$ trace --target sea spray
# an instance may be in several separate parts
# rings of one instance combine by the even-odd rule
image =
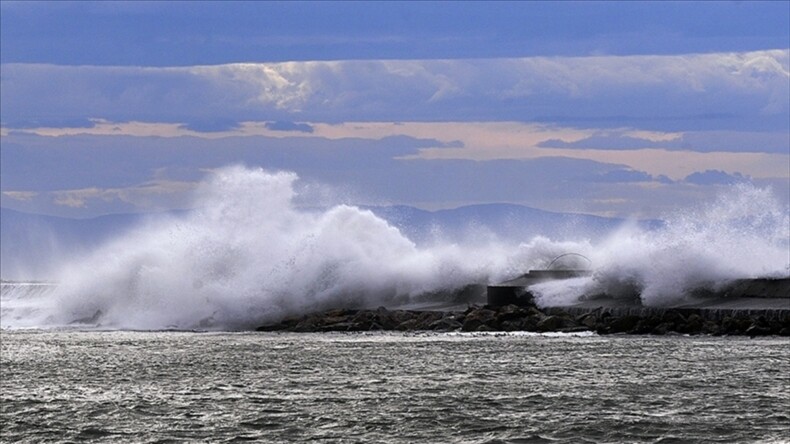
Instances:
[[[38,317],[27,321],[34,325],[62,325],[74,322],[97,323],[105,327],[144,329],[177,328],[239,329],[253,326],[260,322],[309,311],[341,306],[368,306],[402,304],[424,294],[445,293],[472,283],[505,277],[501,272],[529,267],[528,263],[508,264],[515,257],[494,246],[467,248],[452,244],[420,248],[384,220],[356,207],[339,205],[320,211],[301,210],[294,203],[298,193],[296,174],[230,166],[212,173],[196,194],[195,210],[182,216],[172,216],[148,223],[107,244],[83,259],[69,261],[58,273],[57,310],[42,310]]]
[[[640,293],[646,305],[669,305],[698,287],[716,288],[735,278],[788,275],[788,216],[767,190],[740,184],[715,203],[668,217],[663,228],[648,230],[629,223],[603,241],[593,244],[580,233],[579,239],[558,241],[537,235],[531,239],[497,240],[472,245],[440,242],[418,246],[390,224],[370,212],[348,205],[336,205],[320,210],[306,210],[296,205],[305,191],[295,174],[237,167],[218,169],[208,176],[196,193],[193,211],[150,220],[83,257],[71,259],[59,268],[57,288],[41,296],[39,305],[28,301],[24,311],[4,310],[0,323],[4,328],[85,325],[127,329],[244,329],[294,315],[338,307],[396,306],[430,295],[438,300],[471,283],[492,283],[517,276],[530,269],[546,267],[554,257],[573,251],[592,259],[593,277],[541,284],[533,288],[541,305],[568,304],[586,296],[602,293],[611,295]]]
[[[605,294],[609,297],[630,297],[635,294],[640,295],[641,303],[648,306],[667,306],[685,301],[693,297],[695,291],[704,290],[718,291],[734,280],[763,277],[788,277],[790,273],[790,219],[787,208],[782,208],[769,189],[759,188],[749,184],[739,184],[728,188],[712,203],[702,203],[699,207],[681,210],[666,216],[664,226],[654,230],[644,230],[632,223],[626,224],[598,245],[586,252],[594,264],[594,273],[591,277],[538,284],[531,288],[539,305],[566,305],[580,298]]]

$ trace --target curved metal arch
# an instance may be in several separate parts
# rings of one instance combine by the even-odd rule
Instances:
[[[577,256],[583,258],[589,264],[587,268],[592,268],[592,261],[588,258],[582,254],[576,253],[570,252],[572,253],[567,253],[560,255],[556,257],[551,261],[547,267],[548,270],[552,269],[552,266],[560,259],[564,257],[571,256]]]

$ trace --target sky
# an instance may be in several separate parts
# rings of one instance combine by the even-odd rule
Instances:
[[[0,7],[0,187],[2,207],[35,213],[81,218],[114,213],[158,211],[189,207],[191,193],[206,172],[230,163],[297,172],[305,184],[321,184],[330,199],[365,205],[405,204],[430,209],[494,202],[517,203],[547,210],[650,219],[726,192],[736,182],[772,188],[780,201],[790,205],[790,2],[189,2],[0,2]]]

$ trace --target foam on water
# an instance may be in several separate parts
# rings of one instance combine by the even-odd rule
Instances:
[[[24,311],[3,309],[3,328],[65,325],[77,322],[116,328],[147,329],[178,328],[234,329],[250,327],[285,316],[334,307],[393,305],[405,304],[431,293],[439,299],[468,284],[494,282],[513,277],[532,268],[544,268],[555,256],[572,251],[591,258],[597,271],[593,277],[540,285],[539,302],[550,305],[557,297],[566,302],[595,290],[616,293],[617,287],[638,287],[646,304],[658,305],[685,295],[689,288],[701,286],[715,287],[735,278],[788,274],[788,216],[774,200],[769,191],[742,185],[703,211],[678,214],[660,230],[646,231],[629,224],[597,246],[586,240],[555,241],[539,236],[522,243],[507,241],[473,242],[474,246],[445,243],[419,246],[372,212],[341,204],[322,210],[304,210],[294,203],[302,198],[296,174],[230,166],[212,173],[197,191],[194,212],[151,221],[87,255],[64,263],[56,273],[57,288],[37,297],[38,305],[28,302]],[[4,308],[10,296],[3,291]]]

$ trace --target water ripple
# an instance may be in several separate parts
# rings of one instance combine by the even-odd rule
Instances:
[[[743,442],[780,442],[790,436],[787,413],[790,409],[790,341],[783,339],[507,335],[379,334],[203,334],[167,332],[51,332],[19,331],[2,333],[0,409],[3,442],[290,442],[295,441],[417,443],[448,442],[466,443]]]

